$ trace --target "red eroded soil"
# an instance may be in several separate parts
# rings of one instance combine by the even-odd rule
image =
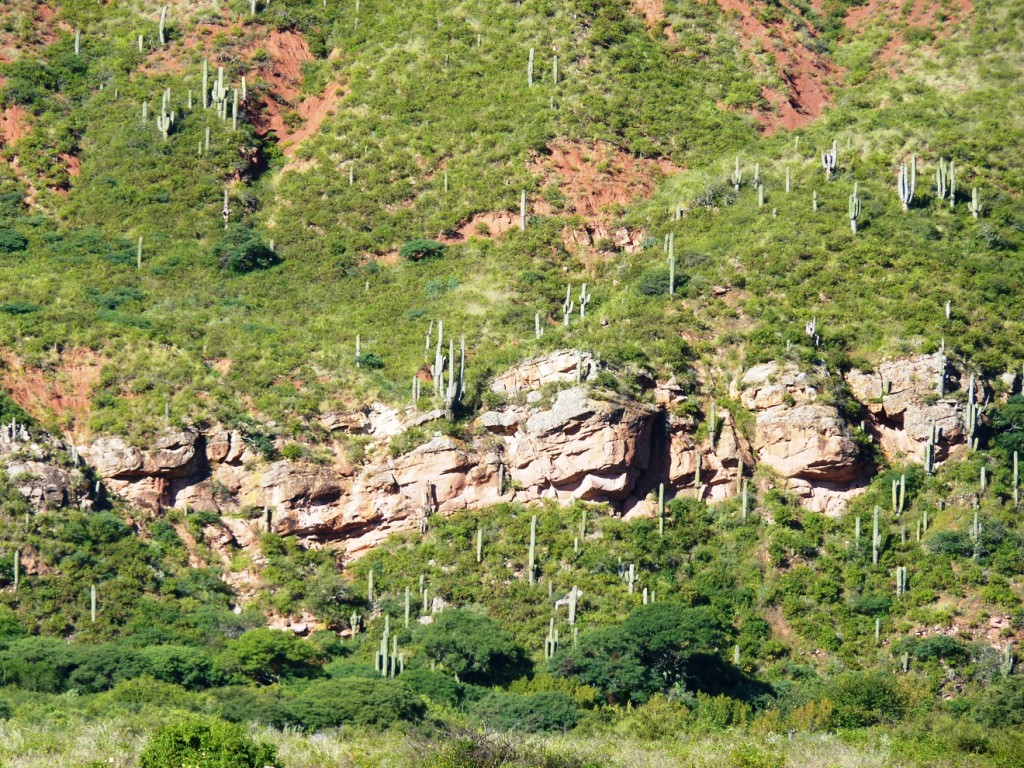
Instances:
[[[541,178],[543,184],[557,184],[568,201],[567,212],[593,222],[608,222],[614,215],[613,207],[629,204],[637,197],[652,194],[660,177],[681,170],[668,160],[638,159],[604,141],[589,145],[559,140],[549,145],[547,154],[539,155],[530,163],[529,170]]]
[[[87,349],[71,349],[62,354],[59,364],[45,367],[25,366],[19,358],[11,353],[0,353],[3,367],[0,371],[0,383],[18,405],[37,418],[44,417],[52,412],[60,416],[69,412],[77,428],[90,409],[92,388],[98,383],[104,359],[99,355]]]
[[[779,128],[793,129],[805,125],[818,117],[831,99],[827,82],[840,74],[838,67],[822,54],[815,53],[802,43],[792,28],[784,23],[767,26],[755,13],[763,4],[749,0],[716,0],[721,8],[738,16],[738,30],[743,47],[748,53],[761,44],[772,56],[777,73],[784,83],[784,91],[765,89],[762,93],[770,107],[769,111],[755,113],[768,135]]]
[[[968,18],[973,10],[972,0],[916,0],[908,13],[904,14],[904,3],[891,3],[884,0],[870,0],[867,4],[851,9],[843,20],[846,28],[853,31],[860,30],[877,19],[883,21],[891,28],[904,21],[911,27],[933,30],[939,38],[947,36],[953,28]],[[890,64],[904,61],[906,57],[904,50],[906,41],[902,31],[896,31],[878,54],[878,60]],[[938,15],[940,11],[946,15],[939,21]]]
[[[643,17],[646,25],[651,32],[663,32],[670,41],[675,41],[676,37],[671,25],[666,20],[664,5],[664,0],[632,0],[632,8]]]
[[[19,105],[13,105],[4,109],[0,116],[0,146],[6,146],[15,143],[25,136],[29,129],[29,112]]]
[[[450,243],[457,242],[473,237],[489,239],[499,237],[512,229],[520,226],[519,214],[508,211],[498,211],[500,212],[483,213],[475,215],[458,229],[456,237],[445,237],[442,241]]]
[[[342,93],[342,83],[336,80],[328,84],[322,93],[301,98],[302,64],[315,60],[303,35],[290,30],[281,31],[261,28],[222,58],[213,49],[212,36],[229,29],[227,23],[200,25],[185,35],[179,47],[155,52],[148,57],[146,70],[152,72],[183,72],[183,67],[178,56],[178,49],[194,50],[198,46],[211,58],[211,79],[217,66],[229,64],[228,56],[248,61],[247,84],[249,88],[249,101],[243,106],[260,135],[273,134],[283,147],[285,156],[292,156],[302,141],[316,133],[327,116],[336,108]],[[262,83],[266,88],[266,97],[260,102],[256,102],[253,95]],[[254,57],[257,51],[261,51],[260,61]],[[286,118],[292,112],[295,117]]]

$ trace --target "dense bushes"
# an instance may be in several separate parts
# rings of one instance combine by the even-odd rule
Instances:
[[[271,745],[254,741],[248,737],[242,727],[213,719],[193,717],[167,726],[156,732],[139,756],[139,768],[164,768],[194,766],[205,768],[263,768],[276,762],[276,752]]]
[[[682,684],[697,690],[717,690],[721,683],[716,678],[723,665],[715,659],[716,651],[726,643],[722,624],[710,608],[691,608],[669,603],[658,603],[635,609],[622,625],[582,635],[577,645],[560,652],[551,661],[551,671],[599,689],[610,702],[643,702],[655,694]]]
[[[255,231],[245,226],[237,224],[229,227],[213,247],[213,254],[221,268],[233,273],[240,274],[265,269],[279,263],[279,258],[263,241]]]
[[[439,257],[443,255],[445,250],[445,245],[436,241],[423,239],[416,239],[406,243],[400,248],[399,255],[403,258],[412,261],[419,261],[423,259]]]
[[[385,727],[402,722],[420,721],[427,709],[421,698],[400,682],[386,679],[354,678],[339,678],[315,683],[297,696],[289,705],[288,710],[293,722],[306,730],[317,730],[349,724]]]
[[[480,612],[469,610],[449,610],[443,612],[421,631],[419,640],[425,655],[466,683],[503,684],[519,677],[529,670],[529,663],[523,649],[515,643],[512,635],[503,629],[497,621]]]
[[[575,726],[581,715],[578,705],[570,696],[559,692],[543,692],[530,695],[522,695],[499,693],[490,694],[473,705],[472,712],[489,726],[500,730],[539,733],[555,731],[566,731]]]

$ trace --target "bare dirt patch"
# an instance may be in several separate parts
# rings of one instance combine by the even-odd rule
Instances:
[[[544,185],[556,185],[567,201],[565,212],[582,217],[590,222],[608,222],[615,216],[616,208],[630,204],[637,198],[651,195],[662,176],[681,170],[668,160],[639,159],[603,141],[590,145],[557,140],[548,146],[548,153],[536,156],[530,164],[528,169],[539,177]]]
[[[969,18],[973,10],[972,0],[916,0],[908,10],[903,3],[889,3],[882,0],[870,0],[865,5],[852,8],[845,17],[844,24],[848,30],[859,31],[878,20],[893,31],[889,41],[878,54],[878,60],[888,66],[889,72],[893,71],[895,65],[907,61],[906,38],[898,26],[904,22],[911,28],[932,30],[937,38],[948,37],[954,29]]]
[[[181,59],[184,51],[202,50],[210,60],[213,69],[241,60],[246,62],[248,100],[242,106],[248,118],[261,136],[272,135],[282,147],[286,156],[293,156],[300,143],[316,133],[344,94],[344,85],[338,78],[327,84],[321,93],[302,96],[303,65],[315,59],[304,36],[292,30],[269,29],[257,24],[248,23],[240,37],[230,19],[225,18],[222,23],[197,25],[169,48],[149,54],[144,70],[150,73],[185,72]],[[215,37],[230,33],[234,29],[236,33],[231,45],[214,47]]]
[[[14,144],[27,134],[30,128],[28,111],[19,105],[13,105],[4,109],[0,116],[0,146],[6,146]]]
[[[92,390],[99,381],[104,359],[96,353],[87,349],[72,349],[64,352],[54,363],[37,366],[25,365],[15,354],[8,352],[0,352],[0,360],[3,364],[0,374],[0,383],[16,403],[35,418],[45,418],[54,414],[61,418],[70,415],[72,422],[71,432],[75,433],[82,427],[91,407]]]
[[[830,80],[839,76],[839,68],[825,56],[809,49],[798,37],[794,29],[786,23],[767,24],[761,20],[759,12],[763,3],[744,0],[716,0],[723,10],[736,14],[738,18],[738,31],[742,46],[748,53],[762,47],[771,54],[777,74],[783,82],[784,90],[764,89],[763,95],[770,109],[754,113],[768,135],[781,127],[790,130],[803,126],[817,118],[831,99],[828,86]],[[811,28],[809,34],[816,36],[816,31]]]
[[[665,15],[664,0],[632,0],[632,7],[635,12],[642,16],[648,29],[653,33],[661,32],[673,43],[676,39],[676,35]]]

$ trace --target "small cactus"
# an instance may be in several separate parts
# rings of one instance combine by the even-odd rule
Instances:
[[[853,193],[849,196],[849,208],[848,213],[852,234],[857,234],[857,223],[861,213],[861,201],[858,194],[858,186],[855,182]]]
[[[982,207],[977,187],[973,187],[972,190],[972,194],[970,203],[968,203],[968,209],[971,213],[974,219],[978,219],[982,211]]]
[[[831,152],[822,152],[822,165],[826,173],[826,179],[831,180],[832,176],[836,169],[838,157],[838,143],[834,140],[832,145]]]

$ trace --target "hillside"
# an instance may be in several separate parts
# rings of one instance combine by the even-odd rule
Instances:
[[[1024,547],[1018,466],[1024,426],[1022,316],[1024,3],[1019,0],[524,0],[514,3],[366,0],[95,3],[13,0],[0,7],[0,549],[0,763],[159,766],[191,760],[165,725],[238,754],[238,765],[380,765],[1007,766],[1024,764],[1017,644],[1024,638]]]

